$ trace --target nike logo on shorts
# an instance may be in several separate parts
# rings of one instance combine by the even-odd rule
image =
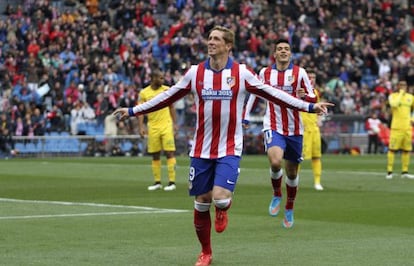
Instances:
[[[227,179],[227,183],[231,185],[234,185],[235,183],[235,182]]]

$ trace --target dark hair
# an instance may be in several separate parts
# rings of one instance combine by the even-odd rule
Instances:
[[[154,69],[153,69],[150,75],[151,78],[154,78],[158,76],[162,76],[163,74],[163,73],[160,69],[156,68]]]
[[[286,44],[290,45],[289,41],[286,39],[278,39],[275,44],[276,44],[276,46],[281,43],[288,43]]]

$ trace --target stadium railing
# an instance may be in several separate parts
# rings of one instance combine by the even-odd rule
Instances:
[[[17,153],[14,157],[40,157],[63,156],[139,156],[148,155],[146,152],[147,139],[134,135],[113,136],[99,135],[79,135],[73,136],[66,132],[52,132],[46,136],[24,137],[13,137]],[[323,125],[321,131],[324,153],[350,153],[352,149],[362,154],[367,151],[368,141],[368,136],[364,126],[364,117],[360,116],[342,115],[330,115],[324,117]],[[264,154],[262,135],[262,117],[257,116],[253,116],[249,130],[245,130],[244,143],[244,154]],[[191,144],[191,134],[177,134],[176,141],[177,155],[187,155]],[[386,148],[384,145],[384,152]]]
[[[145,154],[147,139],[132,135],[122,136],[113,136],[97,135],[93,136],[87,135],[81,135],[73,136],[66,134],[53,133],[47,136],[21,137],[13,137],[15,143],[16,157],[40,157],[63,156],[96,156],[141,156]]]

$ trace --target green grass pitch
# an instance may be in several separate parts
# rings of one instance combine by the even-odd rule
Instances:
[[[65,158],[0,160],[0,265],[37,265],[41,266],[76,265],[138,265],[142,266],[193,265],[200,249],[193,227],[193,199],[187,195],[187,178],[189,159],[185,157],[177,157],[177,190],[172,192],[158,191],[149,192],[146,187],[152,183],[150,157],[137,158]],[[220,235],[212,231],[213,253],[213,265],[316,265],[414,265],[414,180],[402,179],[398,175],[391,180],[385,180],[386,155],[324,155],[322,181],[325,191],[314,191],[309,161],[304,161],[300,175],[300,184],[295,207],[295,226],[291,229],[284,229],[281,225],[283,209],[278,217],[269,217],[267,210],[271,195],[267,157],[261,156],[243,156],[240,176],[229,215],[228,229]],[[400,172],[400,156],[396,156],[395,174]],[[166,180],[166,166],[163,170],[163,180]]]

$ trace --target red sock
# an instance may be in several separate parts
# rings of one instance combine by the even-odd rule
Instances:
[[[210,211],[204,212],[199,212],[198,210],[194,209],[194,225],[197,236],[202,247],[202,252],[206,254],[210,254],[212,253],[211,244],[211,222]]]
[[[294,203],[296,196],[297,190],[297,186],[293,187],[286,184],[287,196],[287,200],[285,208],[288,209],[293,209]]]
[[[281,197],[282,195],[281,186],[282,178],[275,179],[271,178],[272,185],[273,189],[273,192],[274,196]]]

